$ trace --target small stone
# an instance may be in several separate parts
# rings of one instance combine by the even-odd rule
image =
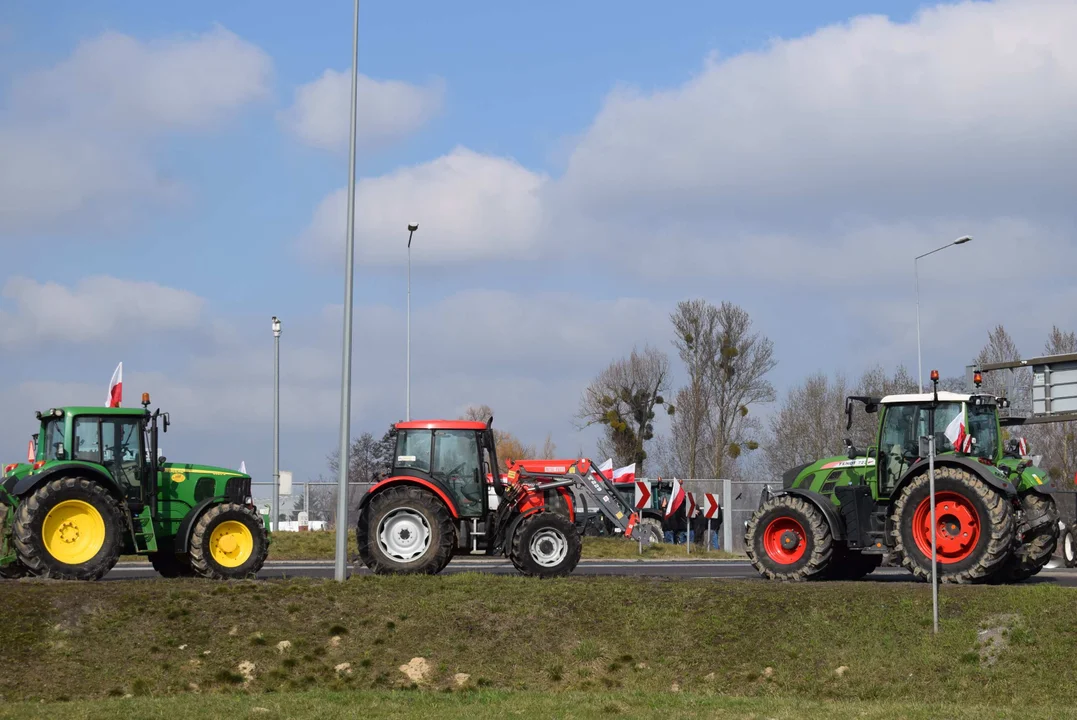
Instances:
[[[681,690],[680,686],[678,682],[673,682],[670,688],[672,692],[680,692]]]
[[[458,687],[462,687],[466,686],[469,682],[471,676],[466,673],[456,673],[453,678],[454,684]]]
[[[414,683],[419,684],[425,682],[431,670],[430,665],[426,659],[421,657],[416,657],[411,659],[408,663],[399,667],[399,670],[403,673]]]
[[[341,636],[334,636],[330,638],[329,643],[330,647],[336,648],[340,646],[341,642]]]
[[[193,667],[201,666],[202,662],[200,659],[196,658],[193,658],[189,660],[188,664]]]
[[[351,675],[352,671],[350,663],[346,662],[336,665],[334,668],[338,675]]]
[[[769,666],[764,669],[763,673],[763,677],[769,679],[773,677],[775,673],[774,669]]]
[[[187,647],[186,643],[178,647],[179,650],[185,650]]]
[[[278,653],[282,654],[291,648],[292,644],[288,640],[283,640],[276,645],[276,649]]]
[[[836,668],[835,673],[836,677],[843,677],[849,669],[848,667],[843,665]]]
[[[237,636],[239,632],[238,626],[233,626],[230,630],[228,634],[230,636]]]
[[[123,699],[129,699],[134,697],[133,694],[129,693],[123,695]]]
[[[644,670],[648,668],[648,667],[647,663],[643,662],[641,662],[636,664],[636,666],[635,666],[637,670]]]
[[[249,684],[254,678],[254,672],[256,668],[255,662],[247,661],[242,661],[238,666],[237,670],[244,679],[244,684]]]
[[[704,679],[709,682],[712,682],[716,680],[716,674],[715,672],[711,672],[707,675],[706,675]]]
[[[200,688],[198,684],[193,682],[189,682],[187,686],[187,690],[191,692],[195,692],[196,693],[200,691]]]

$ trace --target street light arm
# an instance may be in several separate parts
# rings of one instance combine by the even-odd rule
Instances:
[[[965,243],[971,241],[971,237],[965,236],[929,252],[919,255],[914,258],[914,262],[922,258],[945,249],[951,246]]]

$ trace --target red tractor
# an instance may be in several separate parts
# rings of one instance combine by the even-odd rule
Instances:
[[[510,462],[504,482],[500,478],[491,418],[489,422],[430,420],[402,422],[395,425],[396,449],[390,475],[373,485],[361,501],[357,530],[358,553],[364,565],[379,574],[438,574],[455,554],[483,551],[488,555],[504,554],[525,575],[548,577],[570,574],[577,565],[583,548],[575,523],[574,489],[593,503],[630,538],[638,517],[603,476],[593,472],[590,460],[529,460]],[[488,486],[497,502],[494,510]]]

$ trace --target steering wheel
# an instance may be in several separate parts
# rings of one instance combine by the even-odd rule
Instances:
[[[449,471],[445,473],[445,477],[450,478],[455,477],[458,472],[463,470],[466,465],[466,461],[460,463],[454,467]]]

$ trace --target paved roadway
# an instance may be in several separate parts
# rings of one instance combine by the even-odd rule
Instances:
[[[583,560],[576,570],[574,575],[635,576],[660,577],[704,581],[730,579],[761,579],[748,561],[731,561]],[[332,561],[269,561],[258,575],[259,579],[276,579],[298,577],[333,578],[333,565]],[[457,558],[451,562],[443,573],[478,572],[501,575],[517,573],[515,569],[506,559]],[[1045,583],[1068,587],[1077,587],[1077,569],[1066,569],[1055,560],[1028,583]],[[120,563],[106,576],[106,580],[149,579],[158,577],[148,563]],[[865,578],[863,582],[908,582],[912,580],[911,574],[899,568],[881,568]],[[358,564],[352,564],[350,575],[368,575],[370,571]]]

